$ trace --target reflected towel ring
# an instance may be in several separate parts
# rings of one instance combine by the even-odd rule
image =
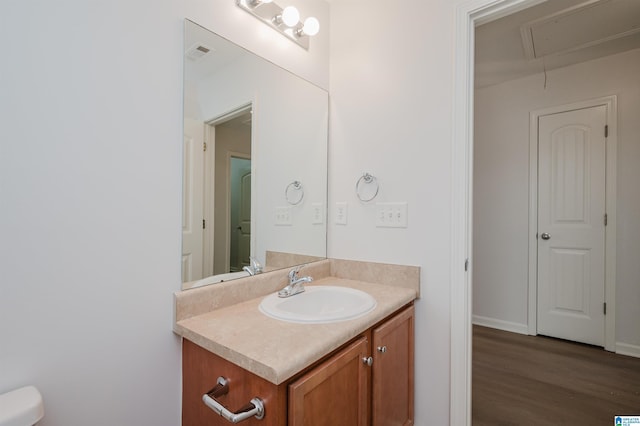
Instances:
[[[368,173],[364,173],[358,180],[356,184],[356,193],[358,197],[361,201],[366,202],[373,200],[377,196],[379,189],[379,185],[377,181],[376,177]]]
[[[296,180],[292,182],[286,187],[285,192],[285,197],[288,203],[292,205],[297,205],[303,200],[304,196],[304,190],[301,182]]]

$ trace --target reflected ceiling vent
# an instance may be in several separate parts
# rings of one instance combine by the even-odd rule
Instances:
[[[215,50],[213,49],[198,43],[197,43],[191,47],[186,51],[185,56],[189,59],[193,61],[198,61],[206,55]]]
[[[640,32],[640,0],[589,0],[577,5],[521,25],[521,32],[525,53],[528,60],[533,60],[546,56],[567,53],[598,45],[609,41],[633,35]],[[598,21],[598,25],[593,24]]]

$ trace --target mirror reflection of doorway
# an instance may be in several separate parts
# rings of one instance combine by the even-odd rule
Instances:
[[[246,158],[230,157],[230,170],[231,174],[230,185],[230,227],[231,231],[230,248],[230,272],[242,271],[243,266],[249,266],[251,227],[251,160]]]
[[[213,232],[211,233],[213,253],[204,263],[210,263],[212,275],[241,271],[242,267],[249,264],[251,231],[251,108],[247,107],[220,120],[210,123],[209,132],[209,140],[212,147],[210,155],[213,181],[209,186],[212,190],[212,194],[205,193],[205,197],[213,197]]]

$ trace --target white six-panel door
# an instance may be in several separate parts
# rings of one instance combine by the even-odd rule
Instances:
[[[602,346],[604,345],[605,258],[606,144],[605,129],[607,114],[606,106],[598,106],[542,116],[539,119],[538,138],[538,246],[537,333],[545,335]]]

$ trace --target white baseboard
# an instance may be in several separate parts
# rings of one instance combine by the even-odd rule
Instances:
[[[492,318],[473,315],[472,320],[473,324],[486,327],[527,335],[528,333],[528,326],[525,324],[516,323]],[[635,345],[618,342],[616,342],[615,349],[616,354],[640,358],[640,345]]]
[[[473,315],[472,320],[473,324],[501,330],[506,331],[513,332],[526,335],[528,334],[528,325],[501,320],[497,319]]]
[[[630,356],[640,358],[640,346],[636,345],[627,344],[619,342],[616,342],[616,352],[617,354]]]

